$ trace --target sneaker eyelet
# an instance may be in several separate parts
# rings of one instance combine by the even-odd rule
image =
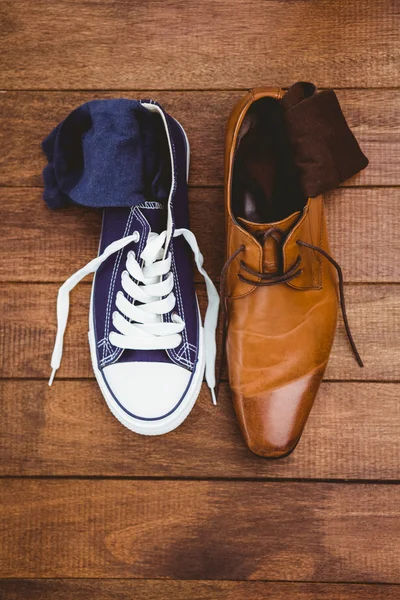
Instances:
[[[137,243],[140,241],[140,234],[137,230],[135,231],[134,231],[132,235],[135,237],[134,242]]]
[[[136,257],[136,255],[134,251],[132,250],[131,249],[128,253],[127,257],[130,258],[128,257],[132,257],[134,260]]]

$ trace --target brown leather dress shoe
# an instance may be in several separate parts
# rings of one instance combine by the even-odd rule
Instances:
[[[221,277],[221,286],[226,315],[226,350],[230,384],[236,413],[245,441],[253,452],[261,456],[275,458],[286,456],[294,449],[301,435],[311,409],[327,364],[336,328],[338,301],[338,276],[344,320],[357,361],[362,364],[349,331],[344,305],[341,269],[330,256],[322,195],[312,198],[306,196],[304,190],[315,185],[315,174],[322,169],[321,186],[332,187],[328,180],[333,170],[317,163],[326,140],[315,140],[315,149],[302,145],[302,132],[295,131],[299,119],[289,111],[307,96],[315,99],[315,88],[309,84],[297,84],[289,91],[286,105],[283,91],[276,88],[253,89],[235,107],[229,119],[226,138],[225,190],[227,230],[227,261]],[[350,131],[342,129],[356,145],[349,160],[354,157],[357,170],[366,166],[366,160]],[[337,102],[336,97],[325,97],[317,104]],[[316,162],[302,154],[315,151]],[[313,173],[307,168],[307,163],[313,163]]]

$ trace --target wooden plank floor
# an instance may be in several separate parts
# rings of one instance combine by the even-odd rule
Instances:
[[[400,245],[398,232],[400,200],[400,4],[394,0],[231,0],[179,1],[75,0],[0,2],[0,273],[0,599],[81,600],[171,600],[399,600],[400,596]],[[217,282],[224,258],[223,199],[223,146],[225,123],[234,104],[249,87],[265,84],[286,87],[297,80],[311,80],[321,87],[335,87],[346,116],[370,161],[369,168],[327,195],[326,203],[332,250],[344,270],[349,317],[366,366],[361,371],[352,356],[340,321],[326,377],[298,449],[287,459],[270,462],[252,455],[242,441],[233,412],[224,369],[218,408],[212,408],[205,385],[192,415],[176,432],[154,439],[137,436],[122,427],[110,414],[93,379],[87,346],[88,282],[74,292],[63,365],[52,389],[46,385],[55,330],[55,298],[59,283],[96,254],[101,217],[96,211],[77,208],[51,213],[41,200],[42,138],[74,107],[93,98],[154,97],[185,126],[191,143],[190,206],[193,230],[204,253],[208,271]],[[201,304],[205,303],[204,284],[196,280]]]

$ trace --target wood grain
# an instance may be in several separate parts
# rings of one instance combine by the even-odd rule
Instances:
[[[223,184],[223,157],[226,122],[235,103],[245,93],[246,89],[232,92],[211,92],[207,91],[185,92],[154,92],[150,91],[122,92],[0,92],[0,186],[42,186],[41,174],[45,161],[40,144],[44,137],[77,106],[92,99],[117,97],[138,98],[152,97],[160,101],[169,112],[182,123],[189,137],[191,148],[191,160],[190,183],[195,186],[214,186]],[[360,90],[338,90],[338,97],[349,124],[370,161],[368,168],[346,182],[345,186],[372,185],[400,185],[400,117],[398,109],[400,101],[400,90]],[[259,81],[254,79],[253,83],[273,85],[275,81],[269,76],[268,81],[265,76]],[[304,1],[297,4],[308,4]]]
[[[20,188],[12,189],[0,188],[0,254],[8,258],[0,263],[0,281],[45,282],[62,282],[97,254],[101,222],[100,211],[74,207],[59,211],[50,211],[45,205],[41,197],[41,190]],[[393,257],[400,255],[400,242],[397,233],[398,214],[400,202],[400,188],[370,189],[337,189],[326,197],[326,206],[332,253],[342,266],[346,282],[400,282],[400,262]],[[203,189],[195,188],[190,190],[191,227],[197,238],[205,259],[205,267],[212,278],[218,280],[225,258],[225,243],[223,193],[221,189]],[[196,281],[202,281],[202,277],[195,271]]]
[[[340,320],[338,330],[326,374],[327,379],[342,380],[391,380],[396,381],[400,379],[400,359],[399,310],[400,298],[398,285],[348,285],[345,290],[348,313],[353,333],[365,363],[365,369],[359,368],[353,356]],[[0,378],[48,378],[50,358],[54,342],[56,325],[55,307],[58,286],[51,284],[0,284]],[[68,327],[65,338],[63,363],[57,377],[72,378],[93,377],[90,361],[87,337],[90,285],[82,285],[73,292]],[[199,286],[198,290],[201,308],[205,308],[206,303],[204,286]]]
[[[80,600],[147,600],[239,600],[299,600],[369,600],[398,600],[400,589],[396,586],[375,584],[373,585],[296,583],[217,581],[193,581],[121,580],[98,580],[88,579],[72,580],[66,579],[48,580],[0,580],[0,596],[6,600]]]
[[[90,599],[189,600],[396,600],[400,594],[400,548],[400,405],[398,397],[400,358],[398,205],[400,201],[400,46],[399,41],[400,5],[392,0],[277,0],[234,2],[227,0],[130,2],[126,0],[55,0],[50,2],[4,0],[0,5],[0,256],[0,405],[0,599],[85,600]],[[371,165],[326,198],[332,252],[344,269],[349,318],[366,367],[357,368],[340,322],[326,377],[298,448],[289,458],[272,462],[255,457],[245,446],[238,429],[226,381],[222,383],[218,408],[212,406],[205,385],[191,415],[178,430],[154,439],[135,435],[121,426],[109,412],[93,378],[86,336],[90,286],[84,284],[74,293],[62,368],[52,389],[46,383],[55,331],[55,301],[58,284],[96,254],[100,224],[98,212],[76,208],[53,214],[41,202],[42,139],[75,107],[94,98],[155,98],[184,125],[191,143],[190,206],[193,225],[212,277],[217,280],[224,260],[223,196],[223,160],[225,123],[236,101],[253,85],[289,85],[297,80],[312,80],[320,87],[335,87],[345,115]],[[206,307],[204,286],[198,285],[201,307]]]
[[[167,435],[153,438],[136,435],[120,425],[109,411],[95,381],[60,381],[49,389],[45,381],[0,381],[2,416],[0,423],[1,455],[0,476],[85,476],[126,477],[275,478],[385,480],[400,480],[400,407],[397,384],[339,383],[323,383],[301,441],[291,456],[279,461],[270,461],[255,457],[246,447],[239,432],[227,383],[222,383],[217,408],[212,407],[208,389],[204,386],[193,412],[179,429]]]
[[[3,479],[0,483],[1,506],[0,511],[0,577],[112,577],[143,578],[259,580],[339,582],[399,582],[400,530],[399,508],[400,487],[392,485],[349,484],[182,481],[28,480]]]
[[[285,85],[295,80],[313,80],[320,85],[334,85],[338,87],[371,86],[393,86],[399,84],[398,62],[399,58],[398,33],[400,14],[398,3],[388,0],[333,0],[291,2],[249,0],[233,5],[229,0],[206,0],[200,5],[194,0],[183,3],[172,0],[161,2],[94,2],[87,0],[68,2],[56,0],[49,4],[31,0],[3,1],[1,18],[3,34],[0,47],[2,62],[0,84],[1,88],[56,89],[145,89],[155,86],[159,89],[243,88],[262,82]]]

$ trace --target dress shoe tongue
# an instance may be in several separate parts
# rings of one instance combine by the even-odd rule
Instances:
[[[300,211],[298,211],[280,221],[268,223],[257,223],[249,221],[241,217],[237,218],[238,222],[242,225],[244,229],[259,239],[260,235],[272,228],[276,228],[286,233],[291,229],[298,220],[301,214]]]
[[[240,217],[237,220],[243,228],[250,233],[259,241],[263,248],[263,270],[267,273],[275,273],[280,267],[282,250],[280,246],[277,242],[277,237],[281,231],[282,243],[285,235],[290,231],[300,218],[302,212],[298,211],[280,221],[268,223],[258,223],[252,222]],[[274,236],[263,237],[268,230],[274,230]]]

